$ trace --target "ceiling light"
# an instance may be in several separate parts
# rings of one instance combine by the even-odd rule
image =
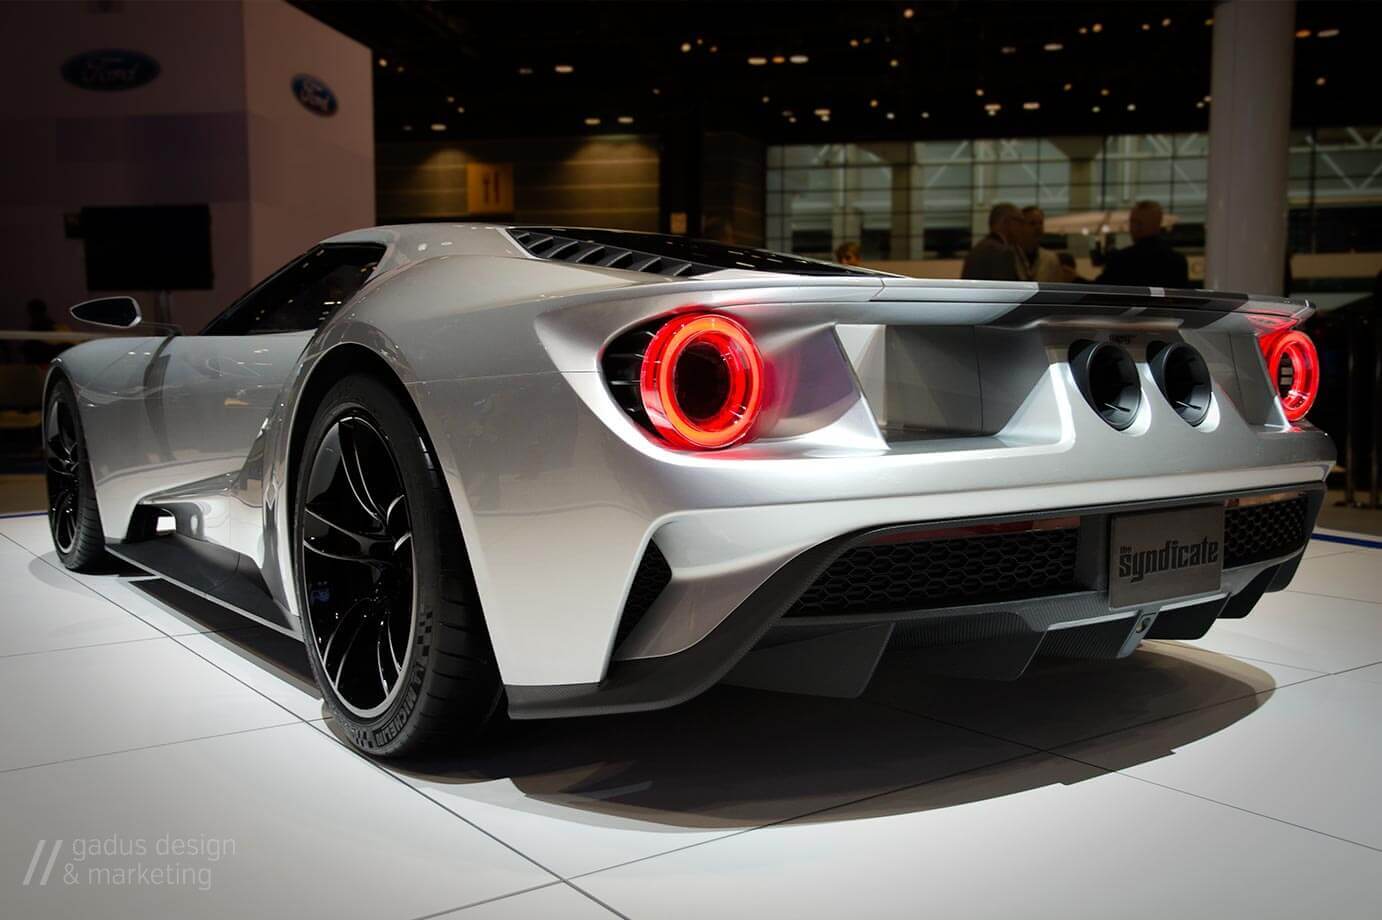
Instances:
[[[871,99],[868,105],[872,108],[877,108],[879,105],[879,101],[876,99]]]
[[[987,115],[991,117],[997,115],[997,111],[998,110],[994,109],[987,110]]]
[[[653,87],[651,91],[653,95],[660,95],[661,90],[657,87]]]
[[[783,110],[782,113],[783,117],[790,118],[794,116],[793,110]]]
[[[894,68],[898,67],[900,63],[898,59],[895,58],[890,60],[889,65]]]
[[[1161,26],[1165,28],[1171,25],[1172,20],[1168,17],[1169,18],[1164,18],[1161,22]]]
[[[766,95],[762,97],[762,103],[766,104],[770,102],[771,101],[770,97]]]
[[[623,124],[626,125],[634,123],[634,118],[631,116],[625,115],[623,116],[618,116],[617,120],[619,124]]]
[[[1340,30],[1337,28],[1320,29],[1315,35],[1319,38],[1329,38],[1336,37],[1340,34]]]
[[[804,54],[794,54],[789,59],[792,64],[803,64],[808,63],[809,57]]]
[[[699,35],[696,39],[696,45],[704,45],[704,38]]]
[[[747,63],[752,66],[765,66],[768,62],[766,57],[758,56],[752,56],[747,59]]]
[[[1014,46],[1004,46],[1000,49],[1002,54],[1007,55],[1015,54],[1018,49]]]
[[[785,63],[786,58],[782,55],[774,55],[771,60],[773,64],[781,64]]]
[[[456,100],[454,96],[446,96],[448,104],[454,104]]]
[[[446,124],[442,123],[432,123],[429,128],[434,132],[444,132],[447,128]]]
[[[1136,107],[1135,103],[1129,103],[1126,108],[1129,112],[1135,111]]]
[[[533,68],[524,66],[518,68],[517,73],[520,75],[532,75],[534,72]]]
[[[872,40],[871,36],[867,36],[863,38],[863,44],[870,44]]]
[[[1211,95],[1206,94],[1203,98],[1203,102],[1209,103],[1213,100],[1212,99]]]
[[[713,54],[718,52],[718,45],[711,45],[708,50]]]
[[[975,88],[975,95],[978,97],[983,97],[985,93],[984,88]]]
[[[1310,37],[1312,33],[1310,29],[1300,29],[1295,32],[1295,37],[1298,39],[1306,39]]]
[[[600,125],[601,121],[600,117],[584,117],[584,123],[588,126],[596,126]]]
[[[1321,87],[1326,85],[1326,79],[1324,76],[1316,77],[1315,85]]]
[[[851,38],[849,41],[850,46],[854,48],[858,48],[860,44],[859,40],[856,38]]]
[[[1102,88],[1100,91],[1100,95],[1106,97],[1110,95],[1110,90],[1107,88]]]
[[[796,124],[797,120],[795,116],[789,116],[787,121],[791,124]]]
[[[895,120],[895,113],[891,112],[887,112],[885,116],[887,120]]]
[[[405,132],[411,132],[413,129],[413,125],[409,124],[402,125],[402,130]]]
[[[1211,17],[1204,19],[1204,25],[1207,27],[1213,26],[1215,20]]]
[[[1091,27],[1091,32],[1098,33],[1102,32],[1103,27],[1101,23],[1094,23]]]
[[[1087,27],[1081,26],[1078,30],[1079,35],[1086,35],[1089,31]]]
[[[1063,50],[1063,44],[1058,42],[1051,42],[1044,45],[1043,49],[1049,52],[1053,52]]]
[[[680,47],[680,50],[684,53],[688,53],[692,50],[692,46],[690,42],[683,42]]]
[[[824,117],[828,117],[832,111],[828,108],[816,108],[813,113],[818,116]]]
[[[1203,100],[1197,101],[1196,106],[1197,109],[1201,109],[1205,108],[1205,104]]]
[[[457,114],[464,114],[466,109],[462,106],[458,106],[456,109]]]
[[[382,57],[378,59],[378,65],[381,67],[388,67],[388,60]]]
[[[1023,102],[1023,109],[1026,110],[1032,111],[1040,109],[1040,103],[1036,101]]]
[[[1068,82],[1063,85],[1063,90],[1067,92],[1071,91],[1073,87],[1073,83]]]
[[[405,72],[405,67],[402,65],[398,65],[396,68],[396,72],[401,74]]]
[[[828,115],[821,116],[821,121],[824,122],[828,122],[830,121],[830,117],[829,115]]]
[[[924,111],[920,113],[922,119],[929,119],[930,115],[929,111]]]
[[[1098,113],[1101,111],[1101,107],[1099,105],[1094,105],[1090,110],[1094,113]]]
[[[554,66],[554,71],[559,74],[571,74],[574,70],[574,66],[567,64],[559,64]]]
[[[1151,27],[1150,23],[1142,23],[1141,26],[1142,31],[1150,31]]]
[[[914,10],[909,7],[904,9],[902,14],[904,18],[909,19],[913,18],[914,14]]]

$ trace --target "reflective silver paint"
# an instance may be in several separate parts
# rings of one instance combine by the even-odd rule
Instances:
[[[389,247],[372,280],[316,333],[238,337],[110,339],[73,347],[56,363],[78,392],[107,540],[122,541],[136,506],[184,504],[200,513],[200,538],[236,549],[257,562],[276,601],[298,622],[288,534],[289,448],[301,395],[325,355],[339,348],[365,349],[386,361],[413,399],[453,497],[503,679],[512,686],[598,682],[611,660],[669,655],[699,641],[785,561],[818,542],[867,526],[1065,508],[1321,481],[1335,456],[1327,437],[1306,425],[1291,427],[1270,395],[1254,333],[1308,314],[1308,307],[1285,301],[1253,301],[1246,310],[1187,321],[1172,310],[1134,308],[1099,317],[1075,306],[1013,312],[1038,292],[1036,285],[773,275],[731,271],[678,279],[534,259],[495,226],[459,224],[379,228],[343,235],[327,242],[379,241]],[[629,420],[611,398],[598,368],[599,354],[611,337],[647,318],[692,307],[725,311],[752,329],[772,370],[770,405],[755,440],[712,454],[669,450]],[[915,324],[984,328],[972,381],[953,378],[954,399],[980,385],[989,435],[890,441],[876,421],[883,387],[884,327]],[[1142,360],[1145,398],[1133,427],[1120,433],[1101,423],[1079,395],[1064,359],[1072,335],[1123,335],[1136,356],[1151,336],[1184,338],[1204,353],[1216,382],[1210,418],[1197,429],[1186,425],[1161,398]],[[673,582],[620,648],[612,647],[623,602],[642,551],[654,535],[673,570]]]

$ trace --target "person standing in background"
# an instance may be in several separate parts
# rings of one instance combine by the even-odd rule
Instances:
[[[1129,213],[1129,231],[1134,243],[1130,247],[1110,252],[1106,258],[1106,267],[1096,281],[1101,284],[1146,286],[1168,288],[1189,288],[1188,264],[1184,255],[1175,251],[1162,234],[1163,211],[1156,201],[1145,200],[1137,202]]]
[[[1021,213],[1014,204],[1005,202],[994,205],[988,219],[989,234],[974,244],[964,261],[961,278],[972,280],[1025,281],[1032,279],[1016,244],[1020,241],[1025,230]]]
[[[1040,207],[1029,206],[1021,210],[1023,226],[1020,248],[1029,269],[1032,279],[1038,282],[1059,282],[1064,280],[1063,274],[1059,260],[1055,252],[1041,247],[1041,241],[1044,235],[1044,213]]]
[[[847,266],[861,266],[861,249],[859,243],[852,241],[845,241],[835,248],[835,261],[839,264]]]

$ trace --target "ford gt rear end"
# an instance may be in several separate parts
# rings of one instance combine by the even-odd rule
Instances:
[[[1038,655],[1119,658],[1148,638],[1197,639],[1219,618],[1245,617],[1264,592],[1286,587],[1307,544],[1334,453],[1328,438],[1302,420],[1319,380],[1312,345],[1296,328],[1311,308],[1292,301],[1193,291],[920,280],[765,262],[765,254],[716,249],[713,265],[640,235],[541,228],[508,229],[530,258],[589,271],[629,268],[661,275],[658,281],[560,298],[535,313],[532,325],[552,373],[427,383],[419,405],[492,406],[487,424],[453,427],[448,434],[463,522],[512,716],[529,718],[648,709],[677,704],[721,680],[758,687],[846,696],[861,693],[884,651],[907,656],[916,668],[944,674],[1013,679]]]

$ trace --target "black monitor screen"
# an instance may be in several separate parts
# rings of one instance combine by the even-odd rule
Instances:
[[[144,291],[210,289],[213,285],[209,205],[188,205],[177,206],[86,207],[81,211],[81,232],[84,240],[87,288],[93,291]]]

